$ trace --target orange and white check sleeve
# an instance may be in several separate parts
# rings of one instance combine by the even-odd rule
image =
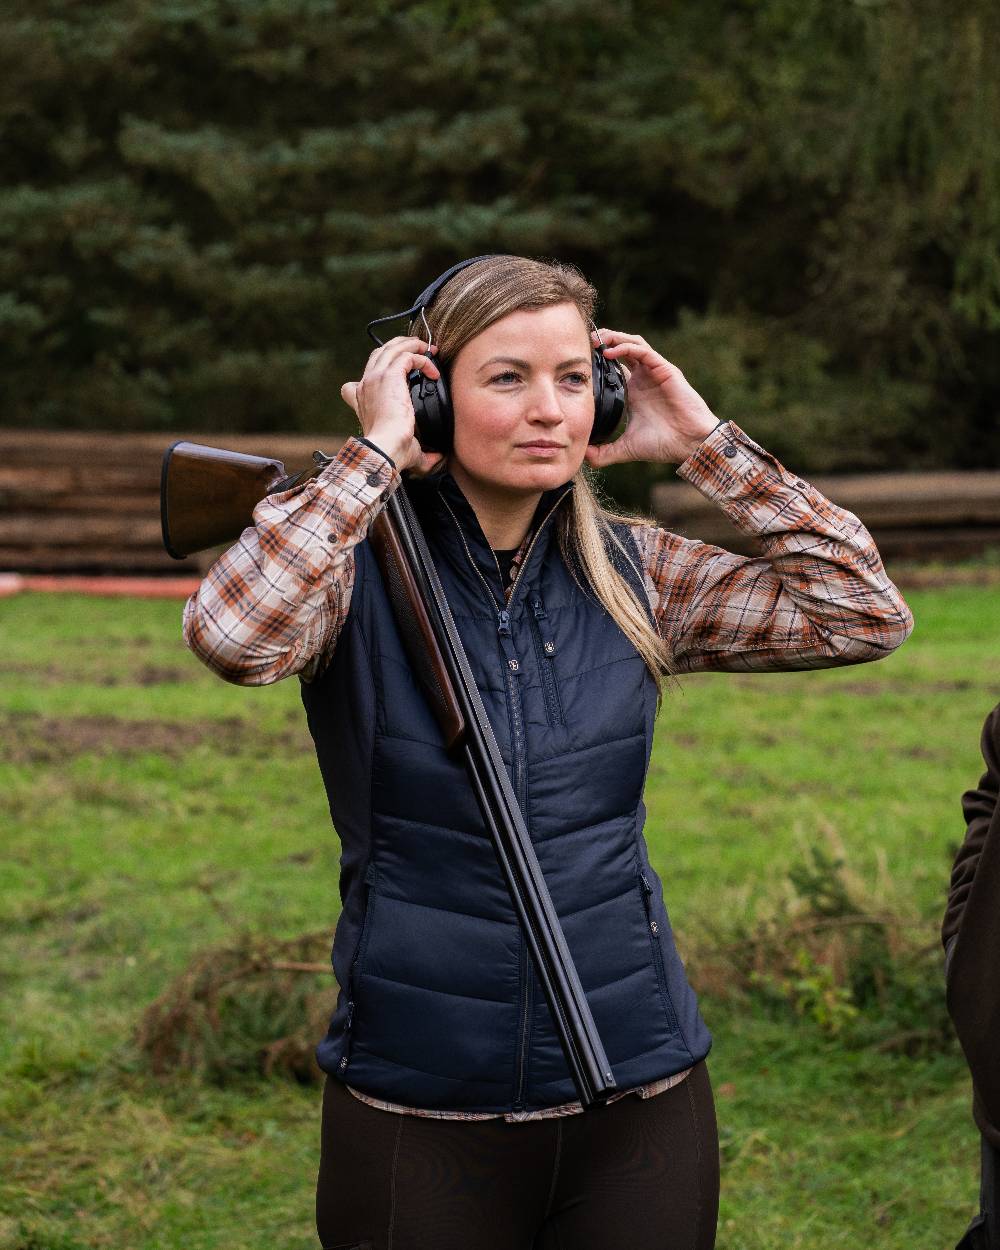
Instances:
[[[297,673],[305,680],[313,679],[330,657],[348,612],[354,579],[353,550],[402,478],[389,459],[359,440],[351,436],[317,477],[291,490],[264,497],[253,510],[253,523],[213,565],[184,608],[182,630],[186,645],[211,669],[226,680],[241,685],[264,685]]]
[[[907,639],[913,623],[909,608],[886,573],[872,537],[856,515],[838,507],[804,480],[791,473],[732,422],[721,423],[678,468],[678,474],[724,511],[737,528],[760,543],[761,556],[747,557],[643,523],[632,527],[643,557],[647,595],[661,634],[671,647],[673,672],[794,670],[860,663],[884,657]]]

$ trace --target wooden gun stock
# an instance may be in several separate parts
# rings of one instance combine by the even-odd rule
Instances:
[[[276,489],[286,476],[283,464],[278,460],[219,449],[179,440],[165,451],[161,474],[161,521],[164,546],[170,557],[181,559],[212,547],[233,542],[252,521],[252,512],[259,500]]]
[[[312,467],[288,477],[282,461],[181,441],[166,449],[161,476],[161,521],[165,550],[177,560],[212,547],[234,542],[253,521],[252,514],[257,503],[267,495],[298,485],[319,474],[329,458],[317,452]],[[449,750],[460,748],[466,726],[441,650],[394,527],[384,509],[370,528],[369,535],[408,657],[424,690]]]

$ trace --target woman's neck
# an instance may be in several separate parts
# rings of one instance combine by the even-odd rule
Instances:
[[[501,488],[492,489],[478,480],[470,477],[455,463],[449,466],[452,475],[475,512],[488,543],[495,550],[510,550],[518,547],[528,531],[542,492],[537,490],[526,493],[519,493]]]

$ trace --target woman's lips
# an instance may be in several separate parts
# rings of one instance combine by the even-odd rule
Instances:
[[[555,444],[519,444],[519,448],[528,452],[533,455],[546,456],[553,456],[563,450],[563,445]]]

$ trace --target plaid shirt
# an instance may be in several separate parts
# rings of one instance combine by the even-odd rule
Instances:
[[[911,612],[886,574],[872,538],[862,523],[784,467],[730,421],[718,425],[676,472],[719,506],[740,531],[756,539],[762,554],[747,558],[638,520],[631,527],[641,553],[648,600],[662,637],[667,641],[675,674],[714,670],[753,672],[818,668],[876,660],[902,644],[912,628]],[[263,685],[297,673],[304,682],[315,678],[329,661],[349,609],[354,571],[353,550],[402,478],[386,456],[352,436],[316,478],[300,487],[263,498],[253,512],[253,525],[217,560],[183,610],[184,641],[208,667],[230,682]],[[505,1114],[506,1119],[543,1118],[580,1111],[579,1102],[538,1112]],[[633,1092],[648,1097],[687,1075],[680,1073]],[[418,1112],[442,1118],[490,1118],[479,1113]],[[514,576],[530,542],[527,535],[514,559]],[[415,1112],[357,1094],[385,1109]]]
[[[411,1108],[375,1098],[359,1091],[348,1085],[349,1091],[358,1099],[381,1110],[427,1118],[469,1121],[476,1121],[502,1118],[509,1123],[514,1123],[557,1118],[583,1112],[582,1103],[576,1101],[533,1111],[484,1113],[478,1112],[444,1111]],[[609,1105],[628,1095],[635,1095],[643,1099],[655,1096],[675,1086],[685,1079],[693,1069],[690,1068],[646,1085],[616,1092],[605,1100]]]

